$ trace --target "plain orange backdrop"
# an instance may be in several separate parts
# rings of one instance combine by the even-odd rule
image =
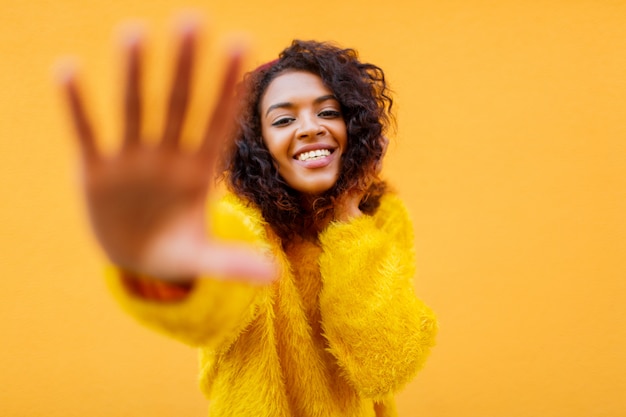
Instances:
[[[438,313],[441,329],[438,344],[424,370],[399,396],[400,416],[459,417],[519,416],[616,417],[626,414],[626,181],[626,2],[605,0],[499,1],[352,0],[333,2],[218,0],[181,3],[170,0],[40,0],[34,1],[0,0],[0,341],[0,415],[14,417],[53,416],[206,416],[207,404],[197,388],[196,352],[138,326],[118,309],[101,280],[104,259],[91,239],[77,190],[75,151],[66,115],[52,81],[51,66],[57,56],[70,53],[80,57],[95,119],[109,149],[116,145],[119,60],[112,29],[124,18],[143,18],[151,35],[150,96],[156,97],[167,72],[171,47],[169,18],[184,5],[210,16],[212,30],[203,46],[207,59],[199,83],[206,93],[220,68],[209,59],[218,54],[220,39],[233,30],[246,29],[256,48],[248,67],[271,59],[294,38],[333,40],[358,49],[363,59],[383,66],[395,93],[398,124],[383,172],[408,203],[414,221],[418,259],[417,292]],[[210,100],[210,94],[200,94],[194,115],[196,121]],[[152,124],[158,123],[159,101],[150,101]]]

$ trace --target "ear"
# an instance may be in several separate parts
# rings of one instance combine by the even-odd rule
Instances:
[[[381,155],[379,159],[376,164],[375,171],[377,175],[382,171],[383,160],[386,154],[389,143],[389,139],[385,136],[384,135],[380,136],[379,141],[381,143],[382,151]]]

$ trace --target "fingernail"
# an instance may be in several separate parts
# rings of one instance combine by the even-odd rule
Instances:
[[[176,16],[175,20],[175,24],[178,32],[183,36],[190,36],[196,34],[199,30],[202,25],[202,19],[199,12],[191,10],[186,10],[181,12]]]
[[[59,83],[64,85],[69,83],[74,78],[77,71],[78,63],[78,59],[73,56],[65,56],[58,59],[53,63],[52,68],[52,73],[55,80]]]
[[[144,23],[138,20],[131,20],[123,23],[119,26],[118,33],[122,43],[127,47],[132,47],[136,46],[141,42],[144,37],[146,31]]]

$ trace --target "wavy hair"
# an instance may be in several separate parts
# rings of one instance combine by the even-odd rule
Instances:
[[[394,121],[391,112],[393,102],[382,69],[372,64],[360,62],[356,51],[352,49],[343,49],[329,43],[294,40],[291,45],[281,52],[278,59],[247,73],[239,87],[238,92],[240,106],[233,140],[224,160],[224,173],[229,188],[236,194],[258,206],[264,218],[281,238],[289,239],[296,235],[306,235],[318,230],[321,222],[332,214],[335,199],[344,193],[354,190],[366,191],[358,207],[366,214],[373,214],[379,206],[380,199],[386,190],[386,184],[378,178],[378,171],[384,152],[383,137]],[[338,99],[347,130],[347,149],[342,156],[339,177],[333,187],[315,198],[311,207],[303,205],[302,195],[288,185],[278,172],[261,135],[260,101],[269,85],[277,76],[289,71],[305,71],[318,75]]]

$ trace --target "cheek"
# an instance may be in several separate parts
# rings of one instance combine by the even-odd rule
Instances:
[[[347,128],[345,122],[341,122],[341,124],[336,125],[334,129],[334,136],[341,146],[341,147],[345,149],[348,144],[348,142],[347,135],[348,137]]]
[[[271,159],[271,161],[275,168],[280,171],[280,167],[284,165],[284,156],[284,152],[281,152],[280,146],[278,147],[276,142],[266,141],[268,140],[263,139],[263,142],[266,148],[269,152]],[[281,163],[281,158],[283,159],[283,163]]]
[[[267,137],[264,133],[262,137],[262,142],[264,146],[269,152],[271,154],[272,158],[275,158],[276,149],[275,148],[273,145],[273,142],[269,140],[267,140]]]
[[[289,146],[290,142],[285,135],[276,134],[274,131],[273,134],[265,134],[263,137],[263,141],[267,149],[269,150],[275,160],[276,159],[287,158],[289,151]]]

